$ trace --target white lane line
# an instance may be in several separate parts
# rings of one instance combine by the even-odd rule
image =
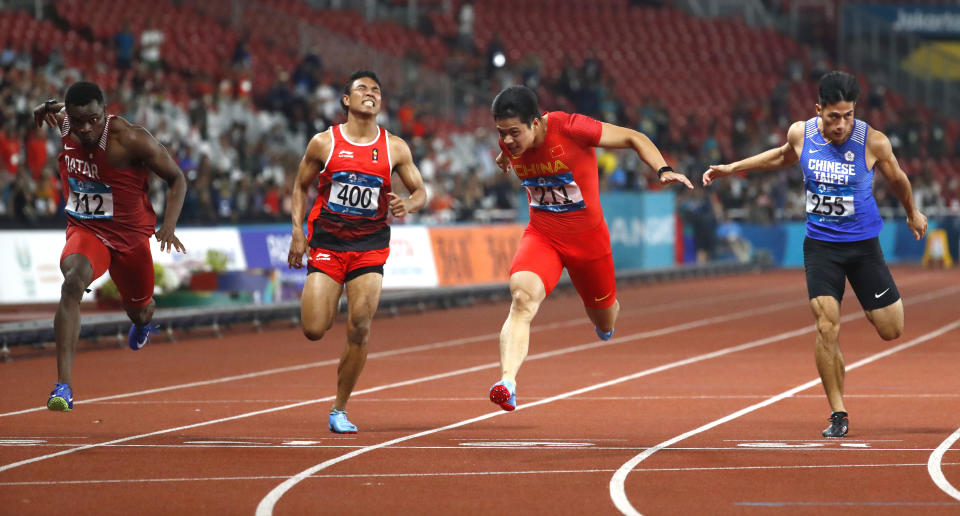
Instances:
[[[813,326],[809,325],[801,328],[743,344],[673,362],[660,366],[530,403],[525,403],[517,407],[515,411],[553,402],[664,371],[748,349],[762,346],[812,332]],[[270,491],[259,503],[256,510],[256,516],[271,516],[277,501],[288,491],[299,482],[321,470],[359,455],[405,441],[464,426],[506,413],[502,411],[497,411],[455,423],[369,446],[323,462],[294,475]],[[913,298],[913,304],[948,295],[960,291],[960,287],[949,287]],[[702,326],[710,322],[728,320],[724,315],[674,326],[674,328],[689,328]],[[841,323],[863,316],[859,313],[852,313],[841,317]],[[648,332],[653,336],[672,332],[665,329]],[[553,351],[534,356],[538,358],[553,356]],[[614,343],[620,339],[612,339],[606,343]],[[593,346],[603,343],[598,342],[588,346]],[[779,305],[774,305],[766,308],[774,308]],[[626,339],[634,336],[620,337]],[[535,357],[527,357],[528,361]],[[782,303],[788,306],[792,303]]]
[[[83,404],[94,403],[171,391],[211,385],[297,371],[301,370],[339,364],[339,358],[249,373],[137,391],[82,400]],[[430,344],[407,347],[395,350],[368,353],[367,360],[451,347],[499,338],[499,331],[478,336],[454,339]],[[637,312],[647,314],[700,304],[711,304],[750,297],[757,297],[755,293],[746,292],[709,298],[701,298],[694,301],[680,301],[656,306],[646,309],[624,310],[621,315]],[[553,323],[536,325],[531,328],[531,332],[543,332],[582,324],[589,319],[585,317]],[[0,413],[0,418],[46,410],[46,405],[4,413]],[[788,290],[784,288],[766,289],[762,294],[771,293],[778,293]]]
[[[940,444],[930,456],[928,460],[927,469],[929,474],[936,485],[948,495],[956,500],[960,500],[960,491],[947,480],[944,475],[941,466],[941,462],[944,455],[957,440],[960,439],[960,429],[958,429]]]
[[[622,465],[613,476],[609,483],[609,489],[610,495],[615,505],[623,514],[633,516],[642,516],[630,503],[625,492],[625,481],[627,476],[641,462],[657,452],[674,444],[723,424],[792,396],[797,393],[820,384],[821,379],[817,378],[772,397],[701,426],[695,429],[674,437],[644,451]],[[956,320],[933,331],[899,345],[892,347],[851,364],[845,368],[848,372],[898,352],[940,336],[948,332],[960,327],[960,320]]]
[[[572,401],[620,401],[643,400],[689,400],[712,399],[764,399],[772,395],[768,393],[760,394],[712,395],[646,395],[624,396],[578,396],[569,399]],[[294,399],[199,399],[197,400],[146,400],[87,402],[102,405],[175,405],[208,404],[224,405],[230,403],[244,404],[263,403],[293,403],[301,400]],[[474,403],[481,400],[486,401],[486,396],[463,396],[461,397],[381,397],[361,398],[350,402],[365,403],[397,403],[414,402],[419,403],[435,401],[450,402],[467,402]],[[960,398],[960,393],[924,394],[905,393],[861,394],[844,393],[844,399],[856,398],[863,399],[902,398],[906,399],[939,398]],[[823,394],[798,394],[794,398],[803,399],[821,399]],[[543,399],[544,397],[523,397],[526,401]]]
[[[533,475],[588,474],[606,474],[613,473],[615,469],[584,469],[580,470],[546,470],[500,471],[442,472],[416,473],[372,473],[350,474],[324,474],[311,476],[310,479],[391,478],[467,477],[492,476]],[[184,482],[217,481],[252,481],[286,479],[287,475],[266,475],[258,476],[208,477],[174,478],[102,479],[43,481],[0,482],[0,487],[75,485],[122,484]],[[926,463],[889,463],[885,464],[845,464],[761,466],[701,467],[673,468],[654,468],[637,470],[638,473],[669,472],[690,472],[776,470],[821,469],[873,468],[914,467],[924,467]],[[945,463],[946,466],[960,466],[960,463]]]
[[[631,341],[645,339],[721,322],[750,317],[795,305],[797,303],[781,303],[760,308],[748,310],[676,325],[655,330],[641,332],[604,341],[598,341],[559,349],[530,356],[526,360],[537,360],[590,349],[605,347]],[[61,451],[0,466],[0,472],[33,463],[88,449],[125,442],[142,438],[165,434],[295,408],[315,403],[334,400],[334,396],[327,397],[279,406],[208,421],[136,435]],[[480,365],[355,391],[353,396],[435,380],[500,367],[499,361]],[[541,403],[553,401],[559,398],[548,398],[526,405],[531,406]],[[805,327],[788,334],[801,334],[813,330]],[[648,371],[657,372],[664,370],[663,367]],[[582,392],[575,390],[574,395]],[[682,365],[685,361],[675,363]]]
[[[629,450],[638,451],[647,450],[649,446],[607,446],[591,444],[587,439],[576,442],[561,441],[541,442],[517,441],[475,441],[457,446],[421,445],[391,446],[388,450],[471,450],[482,449],[512,449],[530,451],[554,451],[558,449],[569,450],[574,449],[584,451],[622,451]],[[865,444],[849,443],[829,443],[817,441],[783,446],[688,447],[670,447],[666,451],[719,451],[755,453],[760,452],[801,453],[826,452],[860,453],[867,452],[873,454],[881,452],[914,452],[927,454],[933,452],[933,448],[872,448]],[[212,448],[232,449],[237,448],[273,448],[288,449],[292,448],[359,449],[366,446],[358,444],[327,444],[314,440],[304,440],[294,443],[267,443],[194,442],[176,443],[130,444],[124,443],[98,446],[104,448],[179,449]],[[80,446],[80,444],[24,443],[4,444],[0,443],[0,447],[20,448],[29,447],[39,447],[56,448]]]

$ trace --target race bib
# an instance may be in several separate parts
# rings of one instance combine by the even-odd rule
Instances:
[[[95,181],[70,177],[68,181],[70,192],[65,208],[67,214],[77,218],[86,219],[112,219],[114,212],[114,202],[111,186]]]
[[[530,207],[536,209],[560,213],[575,211],[586,208],[580,188],[574,180],[572,171],[566,173],[524,179],[521,184],[526,188]]]
[[[855,217],[854,191],[852,186],[831,185],[820,183],[808,183],[806,190],[806,210],[808,217],[820,222],[837,222],[851,220]]]
[[[355,216],[373,218],[377,216],[379,198],[384,179],[380,177],[368,175],[356,172],[337,172],[332,175],[330,193],[327,200],[328,208],[333,212]]]

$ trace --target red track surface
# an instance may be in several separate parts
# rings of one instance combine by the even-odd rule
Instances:
[[[497,335],[508,307],[503,303],[375,320],[367,367],[348,408],[361,433],[340,437],[326,431],[326,416],[334,390],[336,363],[345,338],[341,321],[320,343],[310,343],[295,329],[152,344],[141,352],[113,349],[80,353],[74,370],[75,409],[67,414],[39,410],[56,377],[53,356],[0,363],[0,514],[253,514],[258,508],[278,514],[617,514],[621,510],[652,514],[810,514],[839,509],[848,514],[960,514],[960,445],[955,444],[928,468],[933,452],[960,427],[960,348],[960,273],[898,268],[894,273],[906,302],[907,326],[903,338],[887,343],[876,336],[849,289],[840,338],[848,367],[846,404],[851,413],[851,434],[841,441],[819,438],[829,411],[819,383],[682,439],[677,437],[816,379],[812,327],[801,271],[790,271],[622,288],[623,310],[614,341],[599,343],[575,295],[548,299],[535,322],[529,358],[519,374],[518,411],[503,413],[486,399],[487,388],[498,379]],[[668,445],[630,468],[632,458],[666,441]],[[906,347],[886,357],[876,355],[897,346]],[[928,469],[944,477],[939,488]]]

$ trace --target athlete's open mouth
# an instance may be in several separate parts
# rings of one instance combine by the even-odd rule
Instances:
[[[362,103],[362,105],[373,107],[375,106],[375,103],[371,100],[364,100]]]

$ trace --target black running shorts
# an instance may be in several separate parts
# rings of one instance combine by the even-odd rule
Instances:
[[[803,244],[805,272],[809,299],[821,296],[831,296],[842,302],[847,278],[850,283],[864,310],[874,310],[888,306],[900,299],[897,287],[885,262],[878,238],[849,242],[835,242],[819,240],[806,237]]]

